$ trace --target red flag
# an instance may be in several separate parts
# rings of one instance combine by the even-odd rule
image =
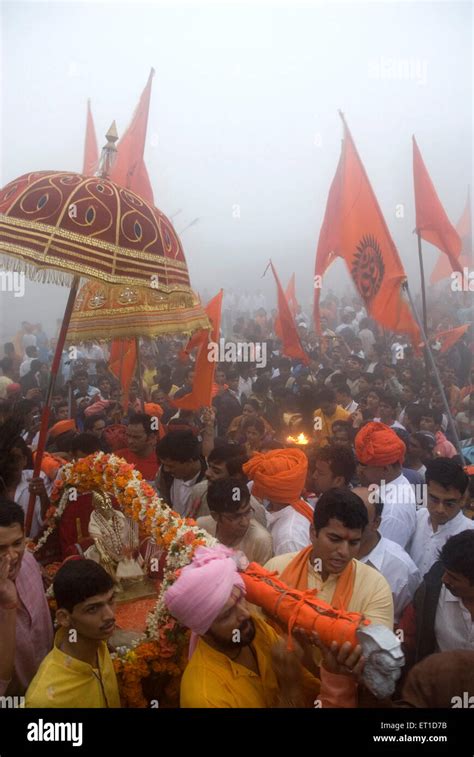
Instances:
[[[443,331],[439,332],[433,337],[431,341],[440,341],[441,343],[440,354],[447,352],[466,332],[470,328],[471,324],[468,323],[453,329]]]
[[[288,284],[285,294],[287,300],[292,314],[294,319],[296,317],[299,306],[296,297],[295,273],[293,273]]]
[[[123,395],[123,400],[122,404],[125,411],[127,410],[129,402],[128,395],[131,382],[133,378],[137,359],[136,344],[136,339],[116,339],[112,341],[109,362],[109,368],[113,375],[119,380]]]
[[[117,145],[117,157],[110,173],[111,180],[135,192],[141,197],[154,205],[153,191],[144,161],[144,152],[147,128],[151,91],[152,80],[154,73],[154,69],[151,70],[147,84],[143,92],[131,122],[128,128]]]
[[[83,167],[82,173],[86,176],[94,176],[97,170],[99,162],[99,155],[95,130],[91,109],[90,100],[87,101],[87,113],[86,130]]]
[[[195,367],[195,373],[192,391],[180,398],[173,400],[173,404],[180,409],[189,410],[196,410],[202,407],[207,407],[211,405],[213,384],[216,362],[209,360],[209,354],[208,345],[212,342],[218,343],[219,339],[223,290],[221,289],[217,295],[209,301],[205,309],[211,324],[210,331],[202,329],[192,336],[185,349],[186,353],[192,347],[199,346]]]
[[[453,269],[462,272],[458,259],[461,252],[461,238],[449,219],[439,199],[423,160],[414,136],[413,137],[413,164],[416,216],[416,230],[420,237],[437,247],[447,255]]]
[[[270,263],[277,287],[278,318],[279,330],[280,332],[279,337],[282,343],[282,354],[288,357],[298,359],[306,365],[309,365],[309,359],[303,348],[297,329],[294,318],[291,312],[290,307],[272,262]]]
[[[456,226],[456,229],[461,238],[462,246],[462,251],[459,260],[460,268],[469,268],[472,262],[472,232],[470,192],[468,188],[466,204],[463,213]],[[445,254],[441,253],[430,277],[430,283],[434,284],[445,278],[449,277],[453,270],[449,259]]]
[[[320,287],[323,274],[337,256],[343,258],[370,315],[387,329],[411,335],[415,343],[419,343],[419,329],[403,296],[402,287],[407,277],[376,198],[344,118],[344,136],[340,159],[329,193],[325,214],[319,238],[316,258],[314,288],[314,319],[316,331],[320,334],[319,311]]]

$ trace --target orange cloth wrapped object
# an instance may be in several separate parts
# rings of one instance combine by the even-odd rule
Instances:
[[[339,645],[349,641],[353,647],[359,643],[356,634],[357,629],[362,625],[370,625],[370,621],[363,618],[362,614],[340,610],[317,598],[315,589],[303,592],[289,587],[279,579],[276,573],[269,572],[257,563],[252,562],[242,574],[246,589],[246,600],[261,607],[270,616],[277,619],[287,627],[289,638],[289,647],[291,647],[291,635],[294,627],[300,627],[309,632],[316,630],[323,644],[329,645],[335,640]]]
[[[355,437],[355,450],[357,459],[364,465],[383,466],[403,462],[406,452],[406,447],[404,443],[397,435],[394,430],[381,422],[374,421],[368,423],[362,427]]]

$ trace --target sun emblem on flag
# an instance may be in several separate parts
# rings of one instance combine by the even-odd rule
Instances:
[[[373,236],[369,235],[365,235],[359,243],[353,261],[351,274],[358,290],[366,304],[370,304],[380,289],[385,274],[385,270],[382,253],[377,239]]]

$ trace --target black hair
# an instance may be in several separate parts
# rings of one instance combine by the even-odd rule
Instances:
[[[161,391],[168,395],[171,390],[172,386],[172,382],[171,379],[169,379],[161,378],[159,382],[158,387]]]
[[[242,423],[242,430],[245,432],[248,428],[253,427],[256,429],[259,434],[263,436],[265,433],[265,424],[261,418],[245,418]]]
[[[170,459],[180,462],[186,462],[192,460],[196,460],[200,458],[200,444],[198,440],[191,430],[182,430],[170,431],[158,442],[156,450],[159,460]]]
[[[394,410],[396,410],[398,405],[398,400],[392,394],[388,393],[383,393],[380,398],[381,405],[382,404],[386,404],[392,408]]]
[[[37,355],[37,349],[36,345],[30,345],[25,348],[25,354],[29,357],[33,357],[36,353]],[[30,353],[34,352],[33,353],[33,354]]]
[[[212,462],[220,464],[224,463],[230,476],[234,476],[242,474],[242,466],[248,460],[248,456],[245,447],[241,445],[226,443],[222,443],[222,444],[215,446],[210,452],[207,459],[209,464]]]
[[[434,436],[430,432],[418,431],[412,434],[413,438],[417,440],[424,451],[428,452],[432,452],[436,445],[436,441]]]
[[[348,385],[344,383],[340,383],[342,384],[337,384],[334,388],[337,395],[338,392],[349,396],[352,396],[351,391]]]
[[[351,440],[353,433],[353,428],[352,424],[350,420],[337,420],[332,423],[332,432],[334,433],[337,431],[343,431],[347,433]]]
[[[346,447],[340,447],[328,445],[317,450],[315,457],[315,461],[326,461],[329,465],[333,476],[343,476],[345,485],[348,485],[354,477],[356,472],[356,461],[354,455],[351,450]]]
[[[72,440],[69,448],[74,456],[79,451],[87,452],[87,455],[93,454],[101,450],[100,440],[93,434],[89,432],[83,432],[85,433],[76,434]]]
[[[240,477],[236,476],[215,481],[210,483],[207,492],[207,500],[210,510],[220,513],[225,512],[235,512],[243,505],[248,503],[250,499],[250,494],[245,481]]]
[[[30,470],[33,469],[34,465],[32,450],[31,449],[21,435],[12,440],[11,449],[19,449],[27,461],[26,468]]]
[[[368,524],[368,514],[363,500],[357,495],[347,488],[331,488],[320,496],[316,504],[313,516],[313,523],[316,534],[323,528],[327,526],[331,518],[341,521],[346,528],[363,530]]]
[[[149,436],[154,433],[155,433],[151,426],[152,418],[145,413],[137,412],[132,414],[129,419],[129,425],[141,425],[145,431],[147,436]]]
[[[335,391],[329,387],[325,387],[318,392],[318,401],[320,404],[328,402],[336,402],[336,398]]]
[[[441,457],[437,457],[427,462],[426,467],[425,480],[428,485],[431,481],[439,484],[447,489],[451,487],[457,489],[463,496],[469,484],[469,478],[461,465],[449,458]]]
[[[73,378],[75,380],[82,378],[86,378],[89,379],[89,375],[86,369],[79,369],[74,373]]]
[[[420,411],[421,412],[420,419],[425,416],[433,418],[434,422],[437,426],[441,426],[443,414],[442,411],[437,408],[432,407],[428,406],[421,406]]]
[[[468,579],[470,583],[474,585],[474,529],[468,529],[457,534],[449,538],[445,543],[440,551],[439,558],[446,569],[455,573],[459,573]]]
[[[262,410],[260,402],[257,399],[253,398],[249,398],[251,399],[247,399],[242,402],[242,407],[245,407],[245,405],[249,405],[255,410],[260,413]]]
[[[84,421],[84,431],[92,431],[94,424],[98,421],[102,421],[106,422],[106,416],[102,414],[93,414],[86,417]]]
[[[70,560],[63,564],[57,572],[53,581],[53,590],[58,609],[65,608],[68,612],[72,612],[75,606],[94,596],[108,593],[114,586],[114,580],[101,565],[90,559],[82,559],[80,560]]]
[[[0,495],[0,527],[10,527],[16,523],[20,525],[24,531],[25,514],[22,507],[18,504],[3,495]]]

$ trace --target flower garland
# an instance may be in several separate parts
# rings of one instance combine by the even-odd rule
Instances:
[[[200,545],[213,546],[218,541],[202,529],[198,528],[194,520],[181,517],[169,508],[133,466],[116,455],[99,452],[63,466],[53,489],[51,498],[52,506],[48,512],[49,527],[36,545],[35,551],[41,547],[56,527],[69,502],[73,500],[70,490],[75,489],[77,494],[98,490],[115,497],[124,514],[140,524],[143,535],[152,537],[157,545],[167,552],[160,589],[155,607],[147,619],[147,640],[135,648],[115,655],[116,670],[121,674],[124,690],[124,699],[132,706],[148,706],[141,691],[140,680],[164,665],[167,672],[177,676],[184,668],[170,661],[164,664],[163,659],[175,656],[183,641],[183,629],[169,613],[164,602],[164,594],[174,581],[178,570],[190,562],[195,549]]]

